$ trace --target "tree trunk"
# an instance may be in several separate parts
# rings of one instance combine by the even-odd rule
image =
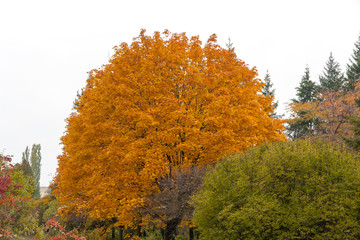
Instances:
[[[189,228],[189,240],[194,240],[194,228],[190,227]]]
[[[161,234],[164,239],[165,239],[165,229],[163,228],[161,228]]]
[[[145,238],[147,235],[146,231],[147,230],[143,229],[142,236],[143,237]]]
[[[171,220],[170,220],[166,222],[165,235],[165,240],[174,240],[177,232],[177,226],[180,224],[181,220],[180,218],[176,218]]]
[[[119,226],[119,240],[124,240],[123,237],[123,226]]]
[[[136,230],[137,234],[137,236],[141,237],[141,227],[139,224]]]
[[[112,227],[112,234],[111,239],[114,239],[115,240],[115,229],[116,228]]]

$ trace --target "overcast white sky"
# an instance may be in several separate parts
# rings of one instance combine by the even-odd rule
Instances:
[[[228,37],[232,40],[238,57],[246,62],[251,67],[256,66],[259,72],[259,77],[263,78],[268,69],[276,91],[276,97],[280,102],[280,113],[284,113],[284,105],[295,96],[295,89],[298,85],[307,64],[310,68],[312,80],[317,80],[331,51],[344,70],[360,32],[360,0],[298,0],[275,0],[202,1],[198,0],[166,1],[134,1],[46,0],[1,0],[0,6],[0,153],[14,155],[14,162],[21,162],[21,152],[34,143],[40,143],[42,147],[42,165],[41,186],[47,186],[55,174],[57,163],[56,157],[61,153],[60,139],[65,129],[65,120],[71,112],[72,104],[78,90],[85,86],[87,72],[106,63],[112,54],[112,47],[123,42],[131,42],[133,37],[138,36],[141,28],[145,28],[149,34],[167,29],[173,32],[185,32],[190,36],[198,34],[204,43],[211,34],[216,33],[220,44],[225,47]]]

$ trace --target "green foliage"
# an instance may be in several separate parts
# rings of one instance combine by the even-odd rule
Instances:
[[[358,116],[350,119],[350,123],[352,124],[352,129],[353,131],[355,136],[351,138],[344,138],[345,142],[347,143],[349,147],[353,148],[355,150],[359,151],[360,149],[360,116]],[[358,108],[360,107],[360,99],[356,99],[358,100],[355,100]]]
[[[200,191],[193,199],[195,209],[193,219],[199,230],[203,239],[256,239],[360,239],[360,224],[358,220],[360,216],[360,172],[358,161],[354,155],[340,148],[332,147],[322,142],[311,143],[310,141],[295,141],[270,144],[265,144],[241,154],[229,157],[221,162],[205,176],[203,185]]]
[[[275,89],[273,89],[273,84],[272,82],[269,74],[267,70],[267,72],[266,75],[265,75],[263,83],[265,84],[262,90],[262,94],[266,96],[270,96],[273,98],[275,98]],[[277,115],[275,111],[278,106],[278,101],[277,101],[273,103],[272,106],[274,108],[274,112],[269,115],[274,118],[280,118],[283,116]]]
[[[30,153],[29,154],[29,149],[27,146],[25,150],[22,154],[22,162],[20,166],[21,166],[21,170],[23,171],[25,175],[33,177],[33,174],[31,166],[29,161],[29,157]]]
[[[31,152],[30,159],[32,171],[34,177],[35,183],[35,187],[33,195],[35,199],[39,199],[40,197],[40,185],[41,165],[41,155],[40,150],[41,152],[41,148],[40,144],[33,144]]]
[[[347,82],[348,88],[353,88],[356,81],[356,80],[360,78],[360,34],[358,40],[355,44],[355,48],[353,51],[352,59],[350,59],[350,64],[347,64],[347,78],[348,84]]]
[[[299,87],[296,87],[297,92],[296,94],[297,98],[290,100],[294,103],[300,103],[313,102],[317,100],[316,96],[318,93],[318,87],[315,82],[310,79],[310,72],[309,67],[306,67],[303,75],[300,82]],[[314,131],[314,126],[319,122],[315,119],[304,119],[305,112],[294,112],[293,117],[299,118],[295,121],[290,123],[289,122],[286,128],[288,132],[288,136],[292,139],[300,138],[310,134]]]
[[[161,232],[160,229],[154,229],[152,230],[147,230],[146,233],[146,237],[142,239],[149,240],[163,240],[163,237]]]
[[[340,66],[338,62],[336,62],[331,52],[328,60],[329,61],[327,61],[323,71],[323,75],[319,77],[320,83],[320,91],[337,91],[341,88],[344,87],[345,82],[343,74],[341,72]]]
[[[268,72],[268,70],[264,78],[264,82],[262,82],[266,85],[264,85],[262,91],[263,95],[267,96],[271,96],[274,97],[275,93],[275,89],[273,89],[273,82],[272,84],[270,76]]]
[[[104,234],[102,230],[103,229],[96,228],[95,229],[87,231],[85,236],[87,240],[96,240],[103,239]]]
[[[13,212],[12,216],[14,220],[8,223],[8,227],[12,232],[17,234],[21,236],[30,236],[35,234],[37,230],[38,226],[37,221],[37,215],[34,211],[34,202],[31,198],[34,190],[33,185],[33,181],[32,177],[25,175],[21,169],[21,165],[16,165],[13,172],[11,174],[11,178],[14,184],[24,186],[18,189],[15,193],[15,198],[24,199],[17,204],[17,209]]]
[[[44,212],[43,215],[43,221],[45,221],[45,222],[51,219],[56,215],[59,205],[57,201],[55,200],[51,201],[49,201],[47,205],[47,207]]]
[[[49,195],[51,196],[45,196],[42,198],[36,201],[35,212],[37,212],[38,216],[38,225],[41,226],[51,219],[54,219],[57,215],[57,211],[58,203],[54,195]],[[57,220],[61,219],[59,218],[60,219],[55,219]]]
[[[299,86],[300,87],[296,87],[297,93],[296,92],[297,99],[293,99],[292,101],[295,102],[299,102],[303,103],[308,102],[313,102],[317,100],[316,96],[318,92],[318,88],[315,82],[313,82],[310,78],[310,71],[309,67],[306,67],[305,70],[304,74],[301,79]]]

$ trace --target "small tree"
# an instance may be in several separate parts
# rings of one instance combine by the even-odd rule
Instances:
[[[3,227],[4,223],[4,221],[12,219],[10,213],[14,206],[14,202],[13,193],[14,189],[11,186],[12,183],[10,175],[13,170],[12,169],[12,165],[10,165],[11,159],[9,156],[6,156],[0,155],[0,227]]]
[[[13,221],[8,223],[8,229],[12,232],[17,234],[21,236],[34,236],[38,229],[37,213],[34,210],[35,205],[32,196],[34,189],[34,182],[32,176],[27,176],[24,172],[21,164],[16,164],[13,169],[13,171],[10,175],[13,184],[23,186],[13,193],[16,199],[21,199],[23,200],[17,203],[17,208],[13,211],[12,215]]]
[[[157,180],[156,183],[158,187],[158,191],[155,191],[153,194],[149,195],[145,201],[145,205],[142,210],[142,214],[151,216],[152,219],[157,219],[165,225],[165,240],[171,240],[175,239],[177,227],[182,221],[191,217],[193,208],[189,203],[190,198],[199,188],[206,169],[205,167],[192,166],[188,168],[179,169],[171,176],[165,176]]]
[[[41,148],[40,144],[33,144],[31,154],[30,156],[31,166],[32,171],[35,182],[34,191],[34,195],[33,193],[34,198],[39,199],[40,197],[40,185],[41,165],[41,155],[40,150],[41,152]]]
[[[291,121],[311,121],[314,119],[317,121],[314,129],[317,136],[327,137],[332,141],[338,141],[344,137],[348,137],[352,135],[350,127],[350,118],[359,114],[359,109],[356,107],[355,100],[360,97],[360,86],[358,83],[353,90],[348,90],[346,91],[341,88],[337,91],[330,90],[324,91],[317,95],[318,100],[313,102],[295,103],[290,104],[291,109],[296,113],[303,113],[295,118]]]
[[[10,156],[4,156],[0,154],[0,236],[3,236],[5,240],[9,238],[13,235],[8,231],[9,229],[9,223],[14,220],[13,216],[16,210],[18,204],[22,199],[17,196],[18,192],[22,187],[21,185],[17,184],[12,181],[13,165],[10,164],[11,160],[12,160]]]
[[[217,165],[215,169],[207,173],[200,191],[193,199],[195,208],[193,219],[201,234],[202,239],[230,239],[355,239],[360,239],[359,207],[360,203],[360,171],[357,156],[345,151],[341,146],[333,147],[322,142],[313,143],[303,140],[298,141],[268,144],[264,144],[245,153],[229,157]]]

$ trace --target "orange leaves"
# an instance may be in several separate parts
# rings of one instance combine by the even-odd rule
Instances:
[[[244,151],[248,147],[267,141],[284,140],[283,121],[269,117],[271,101],[261,94],[261,84],[255,69],[250,69],[230,51],[221,48],[216,42],[216,35],[211,36],[207,44],[203,47],[198,37],[189,38],[184,34],[156,33],[152,36],[147,36],[143,30],[131,45],[123,44],[114,48],[116,52],[108,64],[100,70],[92,71],[86,87],[78,102],[77,113],[70,116],[67,127],[67,133],[62,139],[64,146],[64,154],[59,157],[58,180],[60,201],[69,208],[86,210],[98,218],[117,217],[123,225],[131,224],[138,216],[135,209],[141,205],[145,196],[154,189],[154,180],[168,173],[169,169],[198,164],[207,164],[217,162],[224,154]]]
[[[341,90],[337,91],[323,91],[317,96],[318,100],[313,102],[295,103],[290,104],[290,109],[295,113],[301,113],[301,120],[308,120],[315,119],[319,122],[315,127],[315,133],[319,135],[324,135],[329,137],[333,141],[340,137],[348,136],[352,134],[351,128],[349,122],[350,118],[359,115],[359,111],[354,100],[360,97],[360,87],[358,84],[354,90],[350,90],[345,93]],[[288,120],[289,122],[299,120],[296,118]]]

